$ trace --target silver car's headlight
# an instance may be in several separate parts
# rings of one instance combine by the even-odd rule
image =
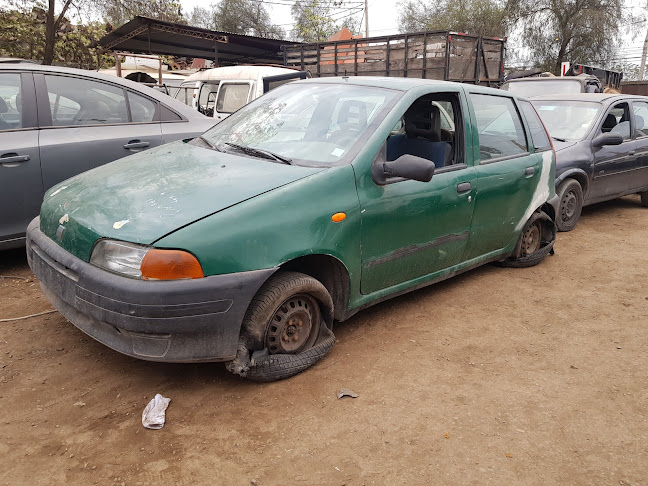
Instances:
[[[94,265],[114,273],[128,277],[142,279],[141,265],[143,260],[150,248],[135,244],[111,240],[101,240],[95,245],[89,262]]]

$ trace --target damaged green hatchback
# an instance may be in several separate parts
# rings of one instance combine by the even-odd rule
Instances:
[[[174,362],[225,361],[230,371],[261,382],[293,376],[322,358],[334,343],[332,325],[377,302],[447,278],[493,260],[510,266],[531,266],[551,252],[555,238],[555,154],[544,128],[531,104],[503,91],[460,84],[397,78],[344,77],[289,83],[259,98],[196,139],[172,143],[103,166],[63,182],[46,193],[40,215],[28,228],[28,259],[47,297],[66,318],[87,334],[121,353],[142,359]]]

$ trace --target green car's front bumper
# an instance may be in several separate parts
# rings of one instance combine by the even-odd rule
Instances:
[[[276,268],[186,280],[154,281],[137,280],[113,274],[88,263],[70,254],[41,232],[37,217],[29,226],[27,232],[27,254],[30,267],[40,281],[44,292],[60,313],[81,330],[98,341],[124,354],[145,360],[174,362],[227,361],[233,359],[236,355],[241,324],[250,301],[264,282],[275,272]]]

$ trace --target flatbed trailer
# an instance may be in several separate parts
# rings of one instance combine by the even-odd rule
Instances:
[[[313,77],[344,76],[378,76],[407,77],[453,81],[492,86],[497,86],[501,81],[504,65],[506,39],[476,36],[447,31],[431,31],[415,33],[304,44],[286,45],[282,46],[285,66],[294,67],[310,72]]]

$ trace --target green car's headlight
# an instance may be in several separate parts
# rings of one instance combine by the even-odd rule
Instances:
[[[204,274],[200,264],[194,255],[185,251],[177,250],[158,249],[131,243],[106,239],[98,242],[95,246],[90,259],[90,263],[111,272],[127,277],[148,280],[170,280],[203,278]]]
[[[141,265],[143,260],[150,248],[135,244],[111,240],[101,240],[95,245],[89,262],[94,265],[114,273],[133,278],[142,278]]]

